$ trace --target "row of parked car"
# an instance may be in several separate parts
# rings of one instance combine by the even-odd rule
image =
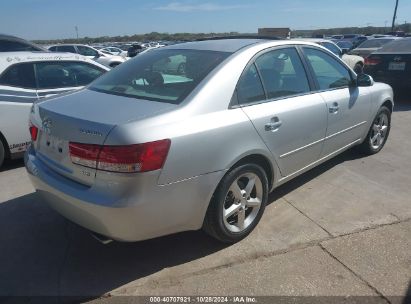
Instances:
[[[92,46],[77,44],[66,44],[52,45],[44,48],[19,38],[0,34],[0,105],[1,109],[0,142],[0,167],[5,158],[16,158],[22,155],[30,141],[24,127],[16,127],[20,125],[24,126],[26,118],[33,101],[70,91],[81,89],[109,70],[130,59],[127,52],[117,47],[111,46]],[[357,48],[348,53],[339,47],[337,43],[329,39],[311,38],[301,40],[315,43],[326,48],[340,58],[352,69],[358,74],[365,72],[373,76],[375,80],[388,83],[395,88],[405,87],[411,84],[410,76],[411,62],[410,56],[411,46],[410,38],[384,37],[368,39]],[[185,75],[186,69],[186,59],[181,56],[169,57],[168,62],[160,62],[152,67],[155,72],[171,75]],[[145,44],[134,44],[123,46],[129,49],[134,46],[139,45],[138,52],[140,54],[165,45],[157,43]]]

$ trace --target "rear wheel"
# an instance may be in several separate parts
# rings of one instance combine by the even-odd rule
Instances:
[[[391,114],[390,110],[386,107],[382,106],[379,110],[372,124],[365,140],[360,146],[360,150],[364,153],[369,155],[377,153],[382,149],[385,144],[389,134],[391,125]]]
[[[356,63],[354,67],[354,72],[357,74],[362,74],[363,72],[363,65],[360,63]]]
[[[5,158],[5,148],[3,143],[1,139],[0,140],[0,168],[1,168]]]
[[[217,188],[210,203],[204,222],[203,229],[210,235],[223,242],[230,243],[236,242],[244,238],[253,230],[260,220],[266,205],[268,194],[268,180],[265,171],[259,166],[255,164],[245,164],[233,169],[228,173],[224,177]]]

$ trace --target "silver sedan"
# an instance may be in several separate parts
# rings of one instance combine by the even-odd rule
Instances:
[[[335,55],[318,44],[302,41],[249,39],[214,39],[170,46],[140,55],[109,72],[81,91],[37,103],[30,116],[32,144],[25,157],[26,167],[35,188],[43,200],[68,219],[109,238],[121,241],[137,241],[183,231],[202,229],[222,242],[236,242],[248,235],[259,222],[267,202],[268,193],[283,183],[350,148],[356,146],[365,154],[374,154],[381,150],[389,135],[391,113],[393,109],[393,92],[389,85],[374,82],[372,78],[364,74],[358,75]],[[168,74],[165,66],[177,58],[186,66],[181,73]]]

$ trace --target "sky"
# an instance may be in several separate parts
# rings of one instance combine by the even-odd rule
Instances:
[[[0,0],[0,32],[17,36],[30,40],[43,39],[62,39],[76,37],[75,26],[77,26],[80,37],[91,37],[142,34],[156,31],[169,33],[186,32],[196,33],[201,32],[227,32],[256,33],[259,27],[289,27],[293,29],[312,29],[357,26],[383,26],[391,24],[395,4],[395,0],[247,0],[179,0],[175,1],[155,0]],[[411,0],[399,0],[397,22],[402,23],[406,21],[411,22]]]

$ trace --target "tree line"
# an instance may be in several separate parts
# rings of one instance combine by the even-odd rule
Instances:
[[[212,33],[176,33],[172,34],[168,33],[150,32],[152,33],[118,36],[84,37],[78,39],[74,38],[64,39],[42,40],[35,40],[34,43],[45,44],[68,43],[95,44],[110,42],[121,42],[125,43],[129,42],[160,41],[189,41],[206,38],[220,36],[251,35],[258,35],[255,33],[242,33],[234,32]],[[322,35],[353,34],[362,34],[366,35],[377,34],[384,34],[390,31],[390,27],[375,27],[370,26],[366,27],[351,27],[326,29],[306,30],[296,30],[292,31],[292,37],[311,37],[317,35]],[[400,30],[410,34],[411,30],[411,24],[405,23],[396,27],[396,30]]]

